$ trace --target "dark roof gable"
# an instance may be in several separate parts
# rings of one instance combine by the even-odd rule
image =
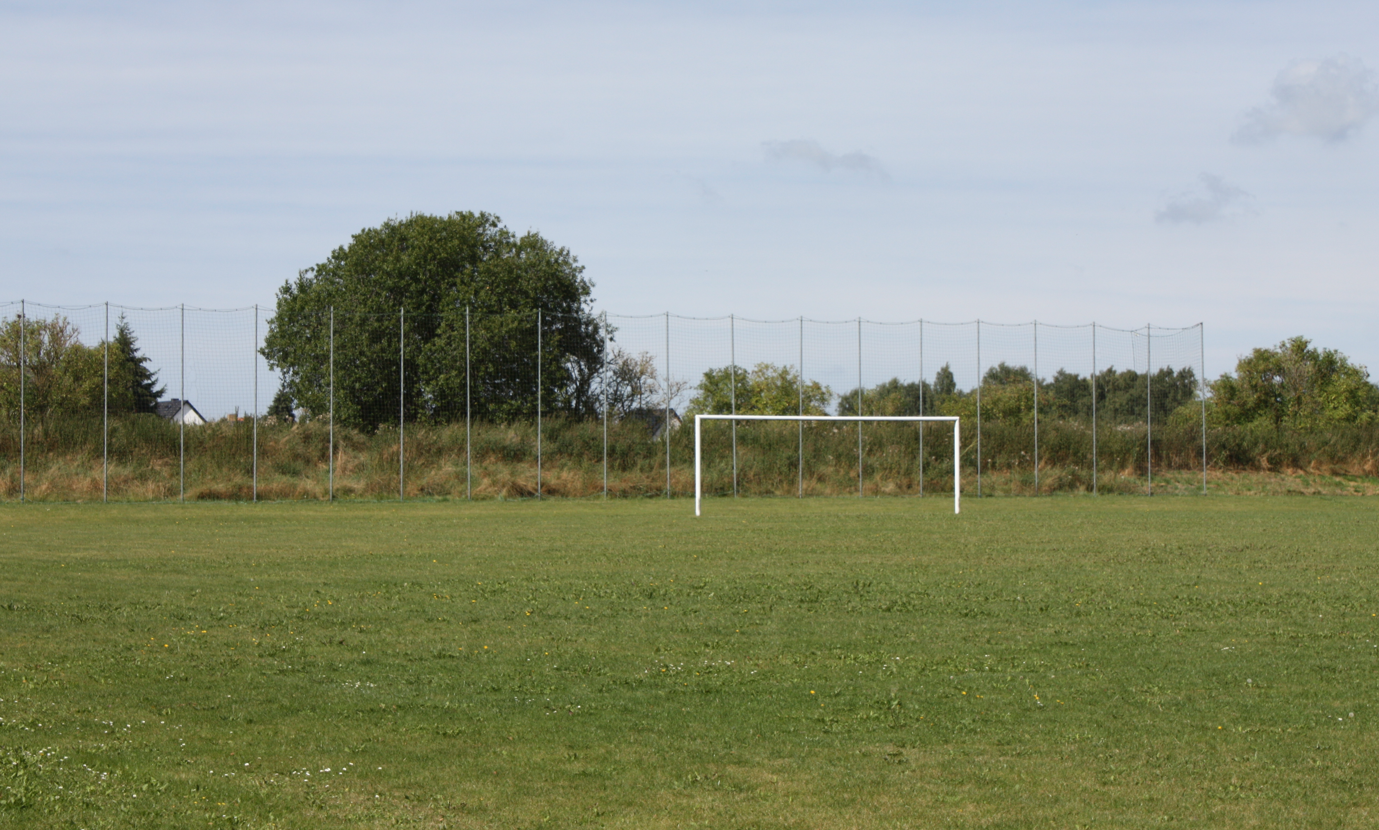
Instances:
[[[160,401],[155,404],[155,412],[158,416],[169,420],[174,419],[183,408],[184,400],[175,398],[165,401]],[[186,408],[197,415],[202,421],[206,420],[187,399],[185,402]]]

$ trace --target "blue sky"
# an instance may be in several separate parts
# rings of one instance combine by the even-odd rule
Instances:
[[[1231,369],[1237,355],[1300,333],[1379,370],[1372,320],[1379,293],[1379,89],[1379,4],[1354,2],[696,3],[58,3],[0,4],[0,249],[0,300],[226,307],[272,303],[276,288],[363,228],[414,212],[491,211],[516,231],[534,230],[577,254],[609,312],[912,320],[1188,325],[1206,323],[1208,375]]]

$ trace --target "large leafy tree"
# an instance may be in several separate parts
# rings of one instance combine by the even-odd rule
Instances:
[[[1276,427],[1311,428],[1350,423],[1373,423],[1379,416],[1379,391],[1369,380],[1366,368],[1351,363],[1345,355],[1333,349],[1318,349],[1306,338],[1298,336],[1284,341],[1272,348],[1258,348],[1238,360],[1235,375],[1226,374],[1212,384],[1214,416],[1224,423],[1270,423]]]
[[[63,316],[42,320],[16,317],[0,325],[0,411],[17,418],[21,401],[27,415],[41,418],[60,413],[100,413],[104,391],[104,356],[101,347],[87,347],[78,340],[78,329]]]
[[[444,216],[416,214],[363,230],[321,262],[281,287],[262,353],[282,375],[284,388],[292,400],[314,414],[324,413],[329,405],[333,311],[335,416],[340,422],[368,429],[396,421],[400,405],[407,419],[441,422],[464,418],[467,394],[474,417],[501,420],[535,415],[539,400],[543,411],[591,415],[600,404],[599,373],[604,357],[604,333],[592,311],[591,286],[573,254],[534,233],[515,235],[488,213],[459,212]],[[466,342],[471,373],[466,383]]]

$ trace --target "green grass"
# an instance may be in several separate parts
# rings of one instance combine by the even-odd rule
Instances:
[[[1379,510],[1365,497],[969,499],[958,518],[944,499],[711,499],[697,520],[688,501],[365,504],[9,505],[0,508],[0,826],[21,827],[947,827],[1374,827],[1379,769],[1379,589],[1374,581]]]

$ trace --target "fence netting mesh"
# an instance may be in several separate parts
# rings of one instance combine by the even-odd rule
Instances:
[[[110,304],[67,307],[0,302],[0,500],[98,500],[585,497],[690,495],[694,481],[693,414],[811,415],[817,422],[706,422],[703,432],[704,492],[719,496],[926,495],[950,494],[955,473],[968,495],[1151,491],[1156,482],[1205,485],[1203,327],[1120,329],[1099,325],[783,320],[613,315],[485,314],[464,308],[445,315],[351,314],[329,308],[277,321],[271,309],[132,308]],[[964,444],[955,471],[949,424],[829,422],[829,415],[960,417]]]

